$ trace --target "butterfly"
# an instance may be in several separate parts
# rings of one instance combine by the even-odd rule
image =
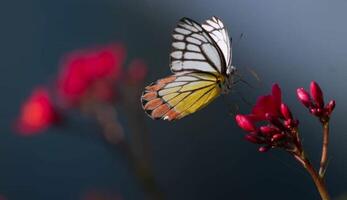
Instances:
[[[171,121],[180,119],[199,110],[207,105],[222,93],[228,93],[233,85],[233,79],[236,69],[231,63],[232,56],[231,51],[231,43],[226,29],[222,21],[218,17],[213,17],[200,24],[189,18],[182,18],[178,23],[173,32],[172,50],[170,56],[170,68],[173,74],[167,77],[160,79],[146,87],[141,97],[142,106],[146,113],[153,119],[162,119]]]

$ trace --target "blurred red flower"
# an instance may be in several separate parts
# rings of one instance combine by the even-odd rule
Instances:
[[[31,95],[24,103],[21,108],[20,115],[16,122],[16,127],[17,131],[24,135],[31,135],[43,130],[47,128],[51,125],[59,121],[59,115],[54,107],[50,97],[48,91],[44,88],[39,87],[34,90]]]
[[[68,54],[63,62],[62,69],[58,78],[58,93],[66,103],[73,105],[79,102],[84,95],[96,84],[100,81],[112,85],[121,76],[121,67],[125,58],[125,48],[119,44],[113,44],[115,45],[110,45],[100,48],[89,50],[84,50]],[[112,94],[108,91],[107,90],[108,95]],[[110,86],[106,87],[110,89]],[[90,93],[94,95],[94,92]],[[104,100],[103,96],[101,100]]]

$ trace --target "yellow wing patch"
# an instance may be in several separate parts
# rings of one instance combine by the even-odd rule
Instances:
[[[215,75],[210,73],[190,72],[182,74],[176,74],[157,81],[146,87],[141,99],[143,107],[147,114],[154,119],[162,119],[171,121],[179,119],[193,113],[209,104],[213,100],[221,93],[221,91],[217,81],[220,78]]]

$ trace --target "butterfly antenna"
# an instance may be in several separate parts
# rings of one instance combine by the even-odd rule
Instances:
[[[243,79],[242,78],[240,75],[234,75],[237,76],[238,79],[234,82],[236,84],[240,82],[241,82],[245,84],[249,87],[253,89],[255,89],[255,87],[251,84],[250,83]]]
[[[234,90],[234,91],[241,99],[241,100],[249,106],[251,107],[252,105],[244,96],[242,93],[237,90]]]
[[[242,39],[245,38],[245,34],[242,32],[235,43],[235,46],[237,46]],[[230,37],[230,42],[232,40]]]
[[[262,81],[260,77],[256,71],[255,70],[248,67],[246,67],[246,69],[258,82],[258,83],[262,84]]]
[[[228,114],[233,117],[235,117],[239,110],[240,110],[238,105],[235,103],[229,103],[229,100],[228,100],[226,95],[223,95],[223,99],[225,104],[226,104],[229,109],[228,110]]]

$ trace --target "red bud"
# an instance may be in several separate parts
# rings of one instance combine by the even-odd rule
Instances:
[[[312,97],[315,102],[319,108],[323,108],[324,104],[323,95],[323,93],[321,89],[318,84],[314,81],[312,81],[310,85],[310,89]]]
[[[282,103],[281,106],[281,112],[284,118],[287,119],[293,119],[291,111],[290,111],[288,106],[286,104]]]
[[[263,142],[261,139],[256,136],[251,134],[247,134],[245,137],[245,139],[252,143],[258,144],[262,144]]]
[[[268,113],[266,113],[265,116],[268,121],[273,125],[279,129],[282,130],[286,129],[285,128],[280,120],[276,117],[272,116]]]
[[[252,132],[256,131],[256,128],[253,122],[250,118],[251,117],[249,117],[245,115],[236,115],[235,119],[239,127],[240,127],[246,131],[248,132]]]
[[[336,104],[335,100],[331,100],[326,107],[326,109],[328,113],[328,115],[330,115],[334,109]]]
[[[273,135],[273,137],[271,139],[272,142],[275,142],[280,140],[284,138],[286,136],[283,134],[277,134]]]
[[[312,104],[310,96],[303,88],[298,88],[297,91],[297,96],[300,102],[305,106],[309,108],[309,106],[310,108]]]
[[[270,148],[269,146],[261,146],[263,147],[259,147],[258,151],[263,153],[268,151]]]
[[[291,119],[286,120],[284,121],[284,125],[288,128],[290,128],[297,127],[299,123],[299,121],[297,120]]]
[[[273,127],[269,126],[262,126],[260,127],[260,131],[263,135],[268,136],[270,136],[274,134],[275,132],[279,132],[279,130]]]

